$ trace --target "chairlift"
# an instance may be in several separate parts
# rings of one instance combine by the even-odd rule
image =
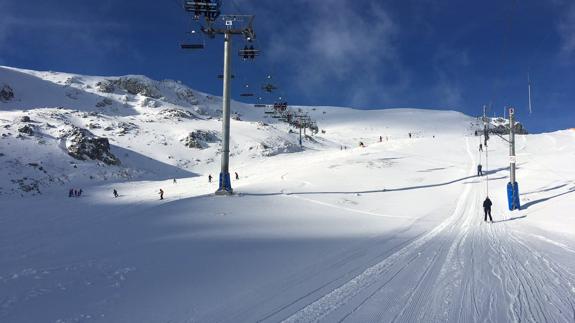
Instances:
[[[253,59],[251,60],[255,59],[255,57],[259,55],[259,49],[255,49],[253,45],[247,46],[247,45],[243,47],[245,48],[239,50],[239,56],[243,58],[244,60]]]
[[[270,93],[277,89],[277,87],[270,83],[269,83],[262,85],[262,90],[266,91],[266,92]]]
[[[245,97],[253,97],[254,95],[254,93],[249,92],[251,91],[246,90],[246,91],[240,94],[240,96]],[[245,88],[248,89],[249,89],[249,84],[245,84]]]
[[[192,36],[192,42],[186,43],[181,43],[180,45],[181,49],[189,50],[198,49],[204,49],[205,47],[205,41],[203,38],[201,43],[197,41],[196,37]],[[194,30],[193,30],[188,34],[195,35],[196,35],[196,31]]]

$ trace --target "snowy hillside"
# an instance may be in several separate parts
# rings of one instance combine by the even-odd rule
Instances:
[[[5,322],[522,322],[573,322],[575,315],[575,180],[575,130],[517,136],[517,177],[520,187],[522,210],[507,211],[508,145],[495,135],[484,152],[477,151],[481,138],[474,136],[476,119],[457,112],[412,109],[362,110],[328,107],[298,107],[315,119],[321,132],[305,140],[303,150],[286,124],[268,119],[261,109],[235,102],[231,108],[240,119],[232,122],[231,172],[238,171],[240,178],[231,182],[236,194],[230,197],[214,196],[217,185],[206,178],[219,173],[220,99],[191,90],[175,81],[155,81],[142,77],[95,77],[0,68],[0,89],[10,87],[0,96],[1,148],[0,245],[0,321]],[[484,222],[481,204],[488,193],[493,201],[493,223]],[[81,188],[86,192],[79,198],[67,198],[68,187]],[[476,176],[476,165],[482,163],[485,177]],[[166,192],[164,201],[157,198],[160,187]],[[117,199],[111,195],[114,188],[121,194]]]

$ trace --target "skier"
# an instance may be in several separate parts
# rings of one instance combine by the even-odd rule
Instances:
[[[483,176],[482,169],[482,165],[480,164],[478,164],[477,169],[477,176]]]
[[[79,198],[82,194],[83,190],[81,188],[78,192],[78,196]]]
[[[479,149],[479,151],[483,151],[483,146],[480,142]]]
[[[489,218],[492,223],[493,223],[492,217],[491,214],[491,209],[492,203],[488,196],[483,203],[484,213],[484,220],[486,223],[487,219],[488,214],[489,216]]]
[[[360,141],[359,143],[359,147],[365,147],[364,143]]]
[[[237,172],[235,172],[235,179],[238,180],[239,180],[239,176]]]
[[[114,188],[113,193],[114,197],[117,198],[119,196],[117,190],[115,189]]]
[[[410,139],[411,137],[412,139],[412,134],[410,133],[408,133]]]
[[[209,173],[208,178],[209,183],[213,182],[212,181],[212,175],[210,174]]]
[[[381,142],[382,142],[383,139],[381,135],[379,138],[380,143]]]
[[[163,199],[164,192],[163,189],[161,189],[159,190],[160,200],[164,200]]]
[[[177,182],[176,178],[174,178],[173,181],[174,184],[178,183]]]
[[[73,197],[74,193],[74,190],[71,188],[69,191],[69,197]]]

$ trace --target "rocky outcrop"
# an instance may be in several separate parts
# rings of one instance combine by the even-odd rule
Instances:
[[[167,108],[169,109],[164,109],[159,112],[158,115],[164,117],[162,118],[172,120],[176,120],[180,121],[182,119],[196,119],[195,115],[189,111],[187,111],[182,109],[172,108]]]
[[[130,94],[134,95],[138,95],[138,94],[143,96],[157,99],[163,97],[158,89],[152,82],[146,81],[140,78],[134,77],[121,77],[116,79],[102,81],[97,83],[96,85],[99,91],[105,93],[112,93],[119,89],[124,90]]]
[[[14,93],[13,89],[9,86],[5,84],[0,87],[0,101],[5,102],[7,102],[13,99],[14,97]]]
[[[212,143],[217,142],[220,140],[216,132],[210,131],[197,130],[197,131],[192,132],[187,136],[181,140],[185,146],[191,148],[204,149],[208,147],[208,143]]]
[[[21,134],[25,134],[29,136],[33,136],[34,135],[34,131],[32,127],[33,126],[27,125],[23,125],[23,126],[18,128],[18,132]]]
[[[96,107],[104,107],[109,106],[113,104],[113,100],[109,98],[104,98],[103,100],[96,103]]]
[[[120,165],[120,160],[110,152],[110,145],[108,139],[95,136],[89,130],[75,127],[67,133],[66,138],[66,144],[65,144],[68,154],[72,157],[79,160],[86,160],[88,159],[101,161],[108,165]]]
[[[492,127],[490,127],[489,132],[492,133],[503,135],[505,134],[509,134],[509,128],[510,130],[509,124],[509,120],[504,118],[498,117],[500,118],[493,118],[491,119],[491,123]],[[518,122],[515,122],[514,129],[515,133],[518,134],[528,134],[528,131],[524,128],[522,124]]]

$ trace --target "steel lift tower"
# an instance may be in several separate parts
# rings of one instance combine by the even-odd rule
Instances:
[[[184,9],[194,15],[194,19],[197,20],[204,16],[206,24],[201,27],[201,31],[210,38],[214,39],[216,35],[224,35],[224,58],[223,79],[222,136],[222,147],[221,170],[219,178],[219,187],[215,194],[218,195],[231,195],[233,191],[231,184],[229,169],[230,137],[230,115],[231,63],[232,38],[234,35],[243,37],[246,41],[251,42],[255,39],[255,33],[252,26],[254,15],[220,15],[221,1],[217,0],[204,0],[190,1],[186,0],[184,3]],[[243,48],[239,53],[241,57],[254,59],[259,53],[259,50],[255,49],[251,46]]]

